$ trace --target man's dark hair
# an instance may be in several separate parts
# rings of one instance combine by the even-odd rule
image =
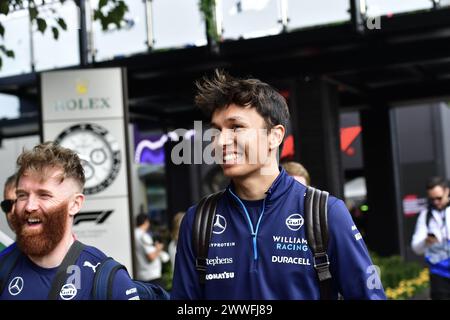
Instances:
[[[214,75],[212,78],[204,77],[201,81],[197,81],[196,85],[198,92],[195,98],[196,105],[206,114],[210,117],[217,110],[228,106],[232,103],[242,107],[254,107],[259,114],[264,118],[266,125],[268,129],[280,124],[287,128],[290,116],[287,104],[285,98],[271,86],[257,79],[239,79],[231,76],[225,72],[220,70],[215,70]]]
[[[148,217],[147,214],[143,213],[139,213],[136,218],[136,224],[138,227],[144,224],[145,222],[146,221],[150,219]]]
[[[428,191],[438,186],[442,187],[444,189],[448,188],[448,183],[445,179],[441,177],[435,176],[436,177],[431,177],[428,182],[426,187]]]

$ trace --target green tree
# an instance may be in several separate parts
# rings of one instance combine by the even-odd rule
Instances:
[[[6,16],[10,13],[17,10],[28,10],[30,21],[31,23],[36,25],[38,30],[43,33],[50,29],[56,41],[59,37],[60,31],[66,30],[67,26],[65,21],[55,10],[51,10],[51,15],[50,19],[45,19],[41,16],[40,11],[41,5],[58,2],[63,4],[67,0],[48,1],[50,0],[0,0],[0,15]],[[120,29],[121,27],[121,23],[124,22],[124,15],[128,10],[128,6],[126,5],[124,0],[99,0],[97,8],[94,9],[94,19],[99,21],[103,30],[107,30],[112,25]],[[6,48],[4,44],[0,44],[0,68],[2,67],[3,57],[7,57],[14,58],[14,53],[11,49]],[[0,21],[0,39],[4,39],[5,32],[8,32]],[[75,0],[76,5],[80,7],[80,0]]]
[[[207,26],[207,34],[209,38],[214,41],[219,41],[219,35],[217,31],[216,19],[214,11],[215,11],[215,0],[200,0],[198,4],[199,6],[200,11],[202,14]]]

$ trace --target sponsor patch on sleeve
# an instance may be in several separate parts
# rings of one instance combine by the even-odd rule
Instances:
[[[137,293],[137,288],[132,288],[127,290],[126,289],[126,294],[127,296],[133,294]]]
[[[356,226],[357,225],[353,225],[351,228],[351,229],[354,234],[355,239],[358,241],[362,239],[362,236],[358,230]]]

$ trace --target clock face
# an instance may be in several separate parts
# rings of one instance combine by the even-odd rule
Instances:
[[[60,134],[55,141],[64,147],[76,151],[80,158],[85,172],[86,184],[85,182],[84,194],[95,194],[107,188],[115,179],[120,169],[121,159],[121,154],[118,143],[110,133],[104,128],[96,124],[88,123],[83,123],[69,127]]]

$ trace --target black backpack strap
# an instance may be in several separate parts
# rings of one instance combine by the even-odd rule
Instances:
[[[202,199],[197,206],[193,228],[193,243],[194,253],[196,257],[196,265],[195,265],[199,278],[200,285],[204,285],[206,278],[206,260],[208,256],[209,243],[211,238],[214,217],[216,212],[216,207],[219,199],[223,195],[224,191],[221,191],[207,196]]]
[[[332,297],[332,287],[331,278],[332,278],[329,267],[330,264],[327,252],[328,246],[328,231],[327,210],[328,192],[319,190],[308,186],[305,201],[305,219],[308,244],[313,254],[313,264],[318,277],[320,289],[320,295],[322,300],[330,300]]]
[[[427,207],[426,225],[427,229],[429,229],[429,224],[431,219],[434,218],[432,212],[433,208],[431,203],[429,203]],[[450,201],[443,210],[445,211],[447,207],[450,207]],[[443,216],[445,221],[445,213]],[[445,226],[445,223],[444,224]]]
[[[64,286],[68,275],[67,271],[70,265],[75,265],[78,258],[83,250],[85,246],[80,241],[75,240],[75,242],[71,246],[69,250],[63,260],[57,271],[51,286],[48,296],[48,300],[57,300],[62,287]]]
[[[1,295],[14,268],[21,254],[20,250],[18,249],[16,245],[13,246],[15,247],[11,247],[9,252],[4,254],[0,259],[0,295]],[[9,249],[4,249],[7,250]]]
[[[426,222],[426,226],[428,230],[429,228],[429,224],[431,219],[433,218],[432,209],[431,205],[428,205],[427,211]]]
[[[92,298],[95,300],[112,300],[113,296],[113,285],[116,274],[118,270],[122,269],[126,270],[125,266],[124,266],[110,257],[109,257],[102,261],[100,265],[97,269],[94,277],[94,281],[92,289]]]

